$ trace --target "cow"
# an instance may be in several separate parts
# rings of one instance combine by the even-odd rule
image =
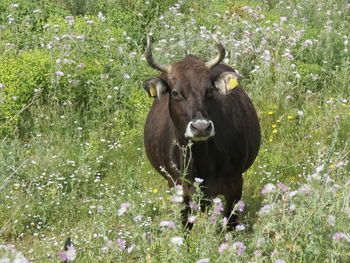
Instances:
[[[160,76],[151,78],[143,82],[143,87],[154,100],[146,121],[144,129],[144,144],[147,156],[153,168],[168,181],[169,187],[183,185],[185,207],[182,212],[183,224],[191,229],[193,225],[187,221],[190,210],[189,203],[195,190],[193,184],[195,178],[203,178],[202,189],[205,199],[209,200],[219,195],[223,195],[226,201],[223,214],[228,220],[228,228],[232,229],[236,226],[238,218],[232,211],[237,201],[241,199],[243,181],[242,174],[251,166],[257,155],[260,147],[261,137],[260,126],[256,111],[250,99],[240,84],[241,78],[237,71],[226,65],[220,63],[224,58],[226,50],[217,38],[213,36],[218,52],[217,56],[207,61],[192,55],[188,55],[180,61],[165,65],[156,62],[153,57],[151,39],[147,36],[146,59],[151,67],[161,72]],[[186,145],[192,141],[191,157],[186,176],[186,181],[182,179],[179,167],[183,167],[183,160],[181,146]]]

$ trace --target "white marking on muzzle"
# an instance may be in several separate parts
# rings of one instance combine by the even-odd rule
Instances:
[[[193,140],[194,141],[204,141],[211,137],[215,135],[215,131],[213,122],[202,119],[199,119],[195,121],[196,122],[190,121],[188,124],[186,128],[185,135],[186,138],[189,138]],[[194,135],[191,129],[191,124],[194,125],[204,125],[208,124],[209,122],[211,125],[211,129],[208,135],[209,136],[202,137],[198,137]]]

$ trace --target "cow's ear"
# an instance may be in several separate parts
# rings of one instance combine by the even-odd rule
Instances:
[[[150,97],[157,98],[161,98],[162,95],[167,92],[168,88],[167,84],[161,79],[157,77],[154,77],[143,82],[143,87],[149,95]]]
[[[233,90],[240,85],[241,76],[234,72],[224,72],[219,75],[219,76],[214,82],[217,89],[221,94],[226,95],[232,92],[232,90]]]

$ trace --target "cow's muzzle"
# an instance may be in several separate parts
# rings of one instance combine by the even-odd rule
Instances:
[[[215,135],[215,131],[213,122],[203,119],[198,119],[194,121],[190,121],[187,126],[185,133],[185,137],[193,140],[194,141],[204,141],[211,137]]]

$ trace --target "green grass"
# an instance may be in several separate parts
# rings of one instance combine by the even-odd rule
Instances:
[[[135,1],[124,10],[122,1],[85,1],[42,0],[36,4],[21,0],[18,7],[11,6],[12,2],[4,0],[0,4],[0,261],[24,257],[33,262],[60,262],[57,252],[61,251],[69,235],[76,250],[76,262],[196,262],[201,259],[205,262],[261,262],[350,262],[350,184],[349,145],[350,131],[349,50],[349,7],[346,1],[199,1],[186,1],[182,4],[174,1]],[[214,216],[215,206],[202,213],[192,211],[197,221],[189,234],[182,229],[180,214],[183,205],[172,202],[170,196],[176,194],[174,189],[169,190],[165,180],[150,167],[143,148],[143,125],[152,102],[140,87],[143,81],[158,74],[144,61],[145,31],[152,31],[155,39],[155,57],[163,63],[169,63],[189,53],[208,58],[216,53],[210,35],[217,34],[227,49],[226,63],[233,66],[244,76],[243,85],[253,101],[259,116],[263,137],[260,153],[252,167],[246,172],[243,197],[245,209],[240,218],[245,229],[227,234],[221,216]],[[172,221],[176,227],[159,227],[163,221]],[[199,192],[193,201],[201,202]],[[120,208],[129,205],[123,215]],[[284,189],[281,182],[290,188]],[[10,243],[17,249],[11,250]]]

